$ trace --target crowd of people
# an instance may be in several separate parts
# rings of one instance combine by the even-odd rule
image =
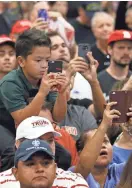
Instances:
[[[19,2],[0,2],[0,188],[82,188],[86,187],[91,188],[132,188],[132,182],[131,173],[132,169],[132,100],[130,100],[129,108],[125,115],[127,120],[122,122],[117,121],[123,116],[121,110],[116,108],[119,102],[110,100],[110,95],[112,91],[124,92],[132,91],[132,3],[129,1],[109,2],[111,1],[81,1],[75,2],[61,1]],[[84,47],[88,46],[89,48],[84,56],[79,55],[80,45]],[[50,64],[56,64],[61,62],[63,66],[49,71]],[[39,17],[39,11],[45,11],[46,17]],[[120,102],[123,104],[128,103],[125,97],[122,97]]]

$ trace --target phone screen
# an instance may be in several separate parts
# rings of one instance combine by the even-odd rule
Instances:
[[[128,121],[128,116],[125,114],[129,112],[129,108],[131,107],[132,103],[132,91],[112,91],[110,94],[110,102],[116,102],[118,103],[111,108],[114,109],[118,110],[121,114],[121,115],[118,119],[114,119],[113,122],[114,123],[124,123]]]
[[[48,64],[48,73],[52,72],[53,73],[57,73],[58,72],[62,73],[63,62],[61,61],[49,61]]]
[[[90,50],[91,49],[90,44],[79,44],[78,47],[78,55],[79,57],[83,57],[86,61],[86,63],[89,63],[89,61],[87,57],[87,54]]]

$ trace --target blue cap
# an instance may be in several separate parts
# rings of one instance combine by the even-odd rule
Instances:
[[[49,144],[45,141],[38,139],[32,139],[30,140],[26,140],[21,143],[15,154],[14,163],[16,167],[19,160],[20,161],[26,161],[34,154],[41,151],[42,152],[45,154],[47,154],[51,159],[55,160],[55,157],[53,153]]]
[[[87,16],[91,19],[95,13],[96,12],[102,11],[101,10],[101,5],[99,1],[86,1],[82,3],[82,7],[83,7],[85,11]]]

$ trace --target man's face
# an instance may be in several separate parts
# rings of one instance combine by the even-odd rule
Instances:
[[[11,71],[16,68],[16,60],[15,49],[11,46],[7,44],[3,44],[5,45],[0,45],[0,73],[2,73],[6,74],[10,72]]]
[[[132,42],[130,41],[125,40],[123,41],[118,41],[114,43],[113,47],[108,47],[108,52],[111,56],[112,61],[116,64],[122,67],[125,67],[131,63],[132,57]]]
[[[109,166],[108,165],[112,160],[112,147],[108,138],[107,135],[105,135],[101,150],[99,155],[94,166],[98,168],[105,167]],[[94,131],[90,131],[87,135],[90,140],[94,135],[96,132],[96,130],[92,130]]]
[[[26,161],[25,162],[21,161],[18,162],[18,167],[13,169],[13,172],[17,180],[20,181],[21,186],[24,187],[41,188],[51,188],[56,175],[56,165],[54,161],[50,157],[45,154],[39,152],[35,154],[30,158]]]
[[[94,36],[95,34],[96,39],[103,40],[108,40],[109,37],[114,28],[114,25],[113,20],[108,17],[99,17],[96,21],[96,25],[92,28],[93,30]]]
[[[61,37],[56,35],[57,36],[50,37],[52,45],[51,50],[51,60],[61,60],[67,63],[69,63],[70,59],[70,54],[69,50],[64,41]]]
[[[33,48],[31,53],[32,54],[28,55],[26,59],[23,58],[23,62],[22,65],[19,63],[20,65],[23,69],[23,70],[28,76],[30,78],[38,80],[42,78],[44,74],[47,70],[48,66],[48,61],[50,57],[50,48],[48,47],[38,46]],[[17,61],[19,62],[19,60]]]

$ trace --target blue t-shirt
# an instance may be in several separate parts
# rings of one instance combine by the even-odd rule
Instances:
[[[130,150],[126,149],[125,149],[115,146],[114,144],[113,149],[113,159],[112,163],[114,163],[118,164],[126,162],[130,156],[132,152],[132,150],[128,149]]]
[[[104,188],[115,188],[117,185],[119,183],[121,174],[125,165],[125,163],[120,163],[122,164],[113,164],[108,167],[108,175],[107,175],[105,183]],[[90,188],[100,188],[100,186],[98,182],[96,182],[96,181],[92,175],[91,173],[87,176],[86,180]],[[74,172],[74,167],[71,167],[69,170],[73,172]]]

